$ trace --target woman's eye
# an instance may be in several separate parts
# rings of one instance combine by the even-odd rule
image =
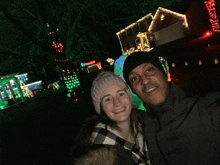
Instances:
[[[126,93],[122,92],[118,94],[120,95],[118,96],[122,96]]]
[[[112,101],[111,100],[111,98],[107,98],[103,101],[106,102]]]

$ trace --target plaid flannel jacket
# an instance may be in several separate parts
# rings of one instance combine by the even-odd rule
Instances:
[[[135,163],[136,164],[143,165],[148,164],[146,165],[150,165],[149,154],[147,149],[146,142],[144,142],[143,137],[143,136],[138,135],[140,136],[138,139],[140,146],[138,145],[125,140],[118,134],[116,130],[112,130],[108,125],[106,130],[105,127],[105,125],[101,123],[97,124],[99,125],[96,125],[94,132],[93,130],[91,141],[95,144],[110,145],[115,146],[113,145],[121,144],[124,148],[125,150],[129,151],[130,155],[129,155],[133,160]]]

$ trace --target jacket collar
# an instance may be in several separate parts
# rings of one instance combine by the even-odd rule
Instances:
[[[182,113],[183,113],[183,108],[182,104],[184,99],[186,98],[185,94],[181,89],[171,82],[170,85],[170,91],[168,96],[164,103],[161,104],[163,105],[157,106],[149,106],[144,103],[145,109],[146,107],[146,112],[153,118],[157,117],[158,118],[161,125],[163,125],[170,121]]]

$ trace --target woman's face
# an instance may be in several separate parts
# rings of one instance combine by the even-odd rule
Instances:
[[[104,111],[109,118],[113,121],[117,123],[121,123],[127,121],[129,121],[131,112],[131,104],[132,104],[127,93],[124,88],[118,85],[113,85],[105,89],[102,95],[101,105]]]

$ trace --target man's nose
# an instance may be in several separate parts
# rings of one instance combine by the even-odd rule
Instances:
[[[142,75],[142,83],[144,84],[148,84],[150,80],[150,78],[144,75],[143,77]]]

